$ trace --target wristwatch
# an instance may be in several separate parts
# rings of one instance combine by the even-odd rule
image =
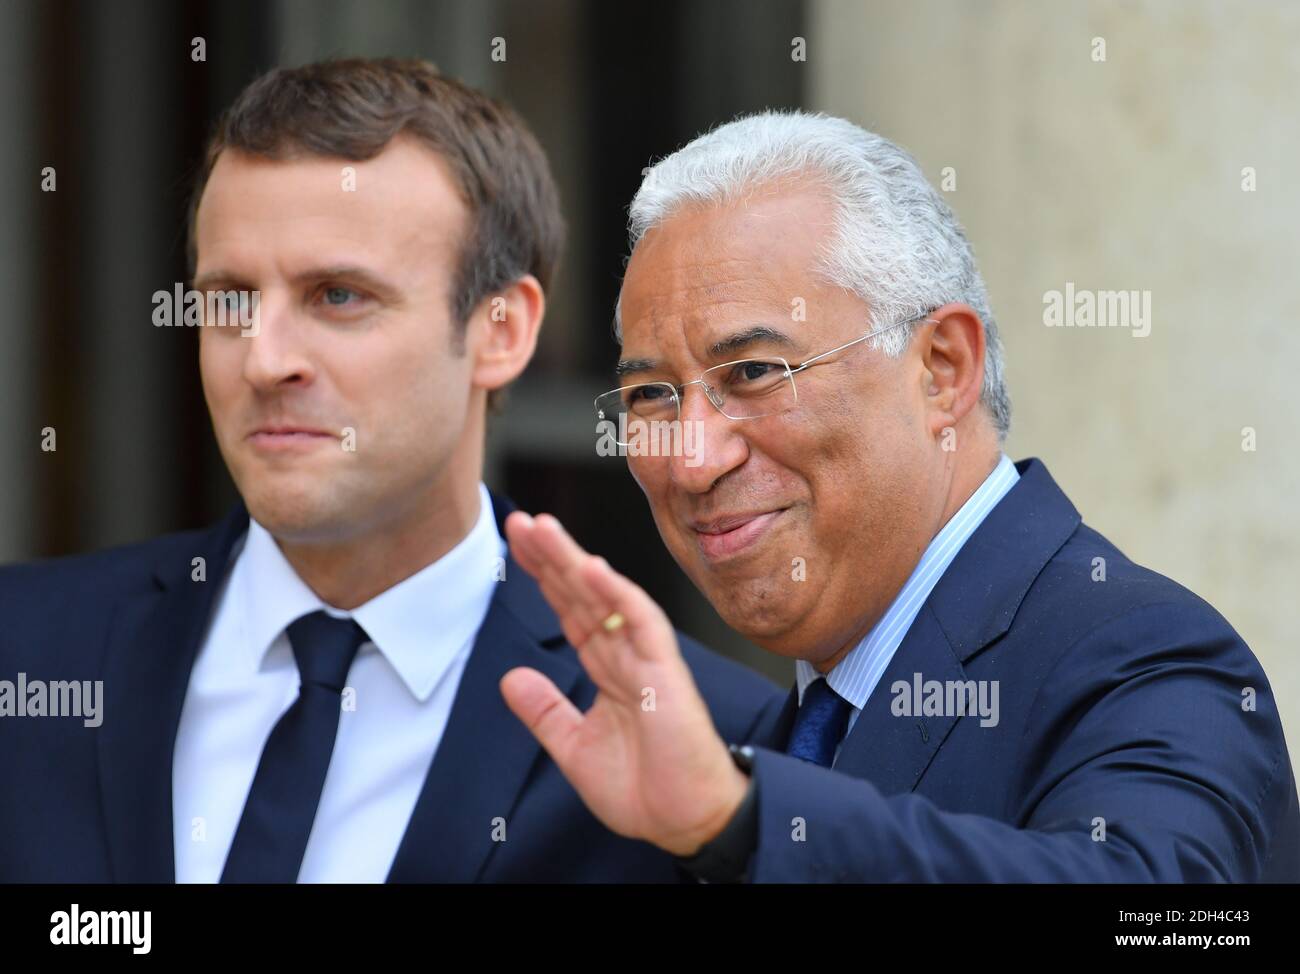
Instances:
[[[678,865],[705,883],[738,883],[747,880],[749,861],[757,847],[758,833],[757,791],[753,778],[753,765],[755,753],[752,747],[730,744],[729,751],[736,766],[750,778],[749,786],[736,812],[721,832],[690,857],[674,857]]]

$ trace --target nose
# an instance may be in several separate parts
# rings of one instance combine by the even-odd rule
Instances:
[[[675,485],[691,493],[705,493],[723,476],[742,465],[748,457],[748,445],[737,429],[737,421],[724,416],[701,385],[689,385],[681,392],[680,411],[682,450],[674,452],[669,461],[670,476]]]
[[[271,392],[284,385],[308,385],[314,377],[314,371],[304,345],[305,334],[288,301],[264,292],[258,310],[259,316],[258,327],[247,336],[240,336],[235,340],[248,343],[243,363],[243,378],[258,392]]]

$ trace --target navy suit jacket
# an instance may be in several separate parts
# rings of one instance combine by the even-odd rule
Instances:
[[[832,770],[783,755],[795,709],[794,695],[765,722],[755,764],[760,839],[749,871],[753,881],[1300,882],[1300,818],[1295,781],[1274,697],[1262,668],[1246,644],[1211,606],[1171,580],[1134,564],[1082,519],[1039,460],[1017,462],[1021,478],[970,537],[931,593],[848,735]],[[982,726],[979,717],[912,712],[913,695],[892,692],[897,680],[912,685],[918,672],[924,681],[998,681],[1000,715],[996,726]]]
[[[0,679],[103,680],[103,725],[89,729],[80,718],[0,716],[0,882],[174,882],[172,770],[174,744],[189,677],[233,544],[248,526],[247,512],[240,504],[212,529],[178,534],[110,551],[0,568]],[[497,683],[510,668],[527,665],[547,675],[583,711],[596,693],[534,581],[510,558],[468,660],[446,727],[388,876],[390,882],[550,881],[677,882],[686,878],[668,855],[648,844],[618,837],[598,823],[522,723],[506,707]],[[739,743],[750,740],[760,716],[785,697],[775,684],[681,636],[683,651],[722,738]],[[192,558],[206,559],[207,582],[191,582]],[[492,821],[506,818],[506,842],[493,841]],[[493,497],[499,527],[511,505]]]

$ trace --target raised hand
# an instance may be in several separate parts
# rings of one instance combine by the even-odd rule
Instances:
[[[508,706],[533,733],[596,817],[620,835],[647,840],[677,855],[690,855],[722,829],[742,800],[748,780],[733,764],[681,655],[671,623],[657,604],[639,587],[613,570],[605,560],[584,552],[554,517],[513,512],[506,520],[506,534],[516,561],[536,579],[599,693],[584,715],[542,673],[522,667],[505,674],[500,685]]]

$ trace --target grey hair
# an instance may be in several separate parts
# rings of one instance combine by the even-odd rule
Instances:
[[[650,168],[629,207],[629,248],[682,204],[726,205],[765,183],[809,176],[827,187],[837,212],[832,237],[817,259],[817,271],[828,283],[859,296],[869,306],[869,331],[898,322],[920,319],[942,304],[962,301],[978,313],[985,332],[986,352],[980,400],[991,417],[1001,442],[1010,428],[1010,400],[1005,384],[1002,347],[983,281],[960,223],[909,153],[892,142],[843,119],[818,113],[770,111],[737,118],[697,138]],[[887,331],[867,343],[893,359],[902,355],[912,337],[910,328]],[[622,342],[621,295],[615,310],[615,336]]]

